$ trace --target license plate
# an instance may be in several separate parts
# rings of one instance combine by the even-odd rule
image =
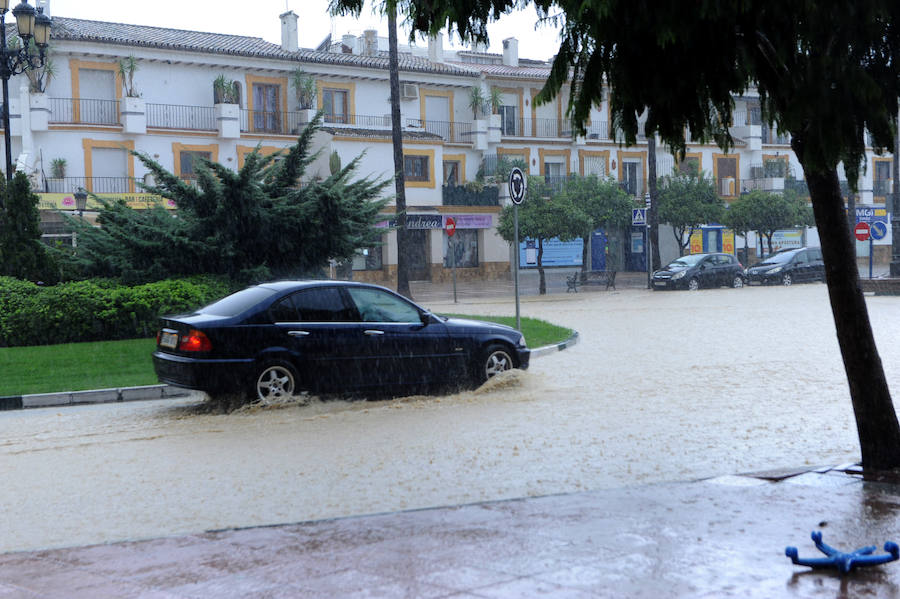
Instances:
[[[666,282],[662,281],[655,281],[652,283],[656,286],[666,286],[667,284]]]
[[[178,334],[175,332],[167,332],[163,331],[161,335],[160,342],[160,346],[173,349],[177,346],[178,338]]]

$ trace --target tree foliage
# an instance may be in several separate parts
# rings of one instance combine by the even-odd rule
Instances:
[[[387,183],[365,178],[352,180],[359,158],[324,179],[302,179],[307,167],[318,155],[310,151],[313,135],[319,120],[307,127],[286,154],[263,156],[256,150],[247,156],[241,169],[236,172],[221,164],[203,159],[198,162],[196,187],[173,174],[143,153],[134,153],[153,174],[156,184],[146,190],[174,201],[178,208],[176,218],[161,207],[143,211],[132,210],[122,201],[99,201],[104,205],[98,218],[101,228],[80,227],[78,251],[72,258],[87,276],[115,276],[131,282],[155,280],[175,275],[223,274],[238,280],[315,275],[332,259],[348,259],[359,249],[379,244],[382,232],[374,226],[387,199],[377,199]]]
[[[742,236],[753,229],[766,236],[769,254],[773,253],[773,235],[778,230],[814,225],[812,210],[795,192],[788,190],[783,193],[766,192],[761,190],[754,190],[742,196],[730,204],[725,216],[725,223]]]
[[[586,228],[580,231],[578,235],[584,241],[582,251],[582,274],[586,273],[588,263],[589,241],[593,232],[601,227],[608,231],[630,224],[632,201],[628,194],[613,179],[602,179],[594,175],[586,177],[572,176],[566,180],[561,193],[562,199],[571,202],[574,207],[582,211],[588,218],[585,222]]]
[[[659,220],[670,224],[681,256],[690,242],[690,232],[704,224],[721,222],[724,212],[724,204],[717,194],[712,180],[703,171],[693,172],[675,172],[671,175],[660,178],[657,195],[657,208]]]
[[[9,185],[4,177],[0,176],[0,242],[0,275],[35,281],[54,282],[57,277],[55,265],[47,247],[41,242],[40,217],[38,207],[39,197],[31,191],[29,181],[24,173],[17,171]]]
[[[839,162],[854,186],[865,157],[865,131],[870,132],[876,149],[891,147],[900,97],[900,4],[894,0],[859,0],[852,2],[745,0],[739,3],[705,2],[686,7],[682,1],[662,0],[643,10],[624,0],[533,0],[538,9],[561,25],[560,46],[547,81],[535,102],[553,101],[565,85],[571,87],[567,109],[576,133],[583,133],[592,107],[603,102],[608,88],[613,128],[623,131],[626,143],[632,146],[637,136],[637,116],[647,110],[646,135],[658,134],[677,154],[684,155],[686,130],[700,140],[714,139],[721,148],[730,148],[733,99],[754,86],[759,92],[764,121],[791,135],[791,144],[806,176],[823,252],[830,301],[853,404],[864,468],[900,468],[900,429],[868,318],[838,180]],[[525,0],[385,0],[405,11],[414,36],[417,32],[436,33],[446,27],[464,40],[487,41],[487,23],[530,3]],[[332,0],[334,4],[352,7],[363,0]]]
[[[558,238],[562,241],[571,241],[591,229],[591,217],[564,194],[556,192],[553,186],[547,183],[543,177],[528,177],[526,198],[518,208],[519,240],[533,239],[537,247],[537,265],[539,272],[539,294],[546,294],[546,279],[542,260],[544,244],[549,239]],[[515,234],[514,219],[514,205],[508,205],[503,208],[500,214],[497,230],[501,237],[508,242],[513,243]],[[513,248],[517,253],[520,248]]]

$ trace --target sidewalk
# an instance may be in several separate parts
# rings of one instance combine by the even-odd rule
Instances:
[[[824,542],[845,551],[878,544],[877,555],[886,540],[900,540],[900,485],[865,481],[847,467],[837,470],[760,474],[522,499],[248,529],[207,532],[186,536],[93,546],[0,555],[0,597],[92,598],[355,597],[453,597],[458,598],[569,597],[769,597],[896,596],[900,587],[900,563],[857,570],[848,575],[796,566],[784,555],[785,545],[797,546],[801,558],[820,556],[810,539],[810,531],[822,531]]]

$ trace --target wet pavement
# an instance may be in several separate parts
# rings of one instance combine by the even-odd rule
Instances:
[[[149,540],[0,555],[0,597],[118,598],[331,597],[481,597],[485,598],[544,597],[893,597],[900,594],[900,563],[855,570],[848,575],[793,565],[783,553],[787,545],[797,546],[801,557],[817,557],[809,532],[822,531],[824,542],[847,552],[869,544],[881,546],[888,540],[897,540],[900,521],[900,485],[864,481],[854,472],[820,470],[745,476],[727,476],[703,481],[652,485],[264,527],[209,532]]]
[[[866,482],[852,466],[816,469],[808,464],[782,472],[705,478],[691,472],[739,472],[756,464],[823,463],[811,446],[829,447],[837,455],[854,454],[853,431],[833,424],[849,409],[844,380],[815,372],[806,383],[818,391],[809,399],[793,392],[797,378],[771,387],[749,407],[743,394],[727,386],[689,395],[690,403],[704,408],[687,415],[677,408],[680,392],[651,393],[666,379],[625,378],[626,367],[607,363],[620,377],[617,396],[632,398],[631,413],[598,397],[593,383],[561,377],[558,370],[603,350],[596,333],[569,351],[534,366],[562,395],[553,403],[542,404],[543,389],[527,377],[507,393],[359,406],[315,406],[221,419],[192,417],[151,403],[19,411],[1,446],[7,501],[0,527],[7,553],[0,553],[0,597],[91,597],[843,597],[900,595],[900,562],[842,575],[792,565],[783,549],[795,545],[801,557],[818,557],[809,532],[822,531],[826,543],[847,551],[900,539],[900,483]],[[761,303],[823,304],[823,287],[707,291],[699,295],[647,293],[639,275],[616,279],[621,293],[588,288],[596,300],[586,304],[572,293],[529,305],[526,314],[558,311],[558,320],[587,323],[605,314],[605,336],[626,339],[632,329],[610,319],[651,303],[662,316],[717,308],[747,315],[745,301],[758,294]],[[430,503],[428,509],[376,508],[348,517],[291,516],[272,507],[280,493],[298,505],[318,499],[322,509],[352,505],[351,488],[340,486],[350,473],[375,496],[423,498],[429,488],[443,490],[458,485],[455,497],[475,498]],[[509,301],[495,306],[482,298],[507,294],[508,285],[461,285],[459,301],[476,311],[509,311]],[[129,523],[127,541],[89,545],[73,533],[88,528],[85,538],[103,538],[96,511]],[[414,299],[427,306],[452,303],[452,287],[413,285]],[[117,502],[140,500],[125,490],[158,490],[144,508],[168,502],[176,512],[141,512]],[[718,366],[718,354],[735,354],[715,330],[719,344],[691,346],[697,361]],[[424,445],[404,445],[372,461],[404,427],[416,431]],[[887,339],[893,338],[894,300],[878,299],[876,307]],[[248,519],[204,526],[218,504]],[[536,496],[495,501],[481,500],[480,484],[491,498],[504,496],[481,479],[503,477],[507,497]],[[333,447],[339,430],[384,444]],[[27,533],[38,528],[65,531],[59,540],[28,540]],[[52,502],[45,492],[28,497],[36,482],[58,486],[62,495]],[[547,495],[546,488],[610,484],[614,487]],[[615,360],[635,364],[641,352],[622,345]],[[736,422],[728,444],[708,432]],[[293,458],[280,470],[265,448]],[[601,444],[618,437],[630,448],[627,454]],[[305,462],[329,465],[330,470],[299,472]],[[542,435],[523,437],[539,414]],[[240,453],[244,466],[223,460],[223,452]],[[797,323],[812,335],[823,319]],[[785,427],[797,409],[811,417]],[[758,373],[767,363],[752,361],[743,370]],[[443,427],[460,443],[440,443]],[[258,527],[254,513],[279,524]],[[778,404],[793,405],[793,412],[773,413]],[[560,480],[544,487],[531,485],[555,476]],[[580,419],[586,426],[552,426]],[[71,469],[91,484],[78,486]],[[757,327],[765,314],[749,311]],[[469,429],[454,425],[467,413]],[[130,417],[136,407],[152,416]],[[249,476],[271,484],[252,486]]]

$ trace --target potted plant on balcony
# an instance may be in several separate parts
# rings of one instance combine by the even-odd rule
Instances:
[[[315,106],[317,94],[317,86],[315,78],[299,67],[291,74],[291,83],[294,88],[298,104],[299,117],[298,119],[300,124],[308,123],[315,117]]]
[[[122,122],[126,133],[146,133],[146,105],[144,100],[136,89],[134,82],[134,76],[138,68],[137,59],[132,55],[120,60],[118,64],[118,73],[125,95],[121,112]]]
[[[219,137],[229,139],[236,139],[240,137],[239,90],[237,83],[223,74],[219,74],[213,81],[214,101],[214,114],[219,130]]]
[[[139,98],[140,96],[135,87],[134,82],[134,75],[138,69],[137,59],[132,55],[120,60],[118,64],[118,73],[124,89],[127,98]]]
[[[66,175],[67,159],[59,157],[52,160],[50,164],[50,172],[51,176],[47,182],[48,191],[53,192],[61,192],[65,191],[64,186],[64,180]]]

